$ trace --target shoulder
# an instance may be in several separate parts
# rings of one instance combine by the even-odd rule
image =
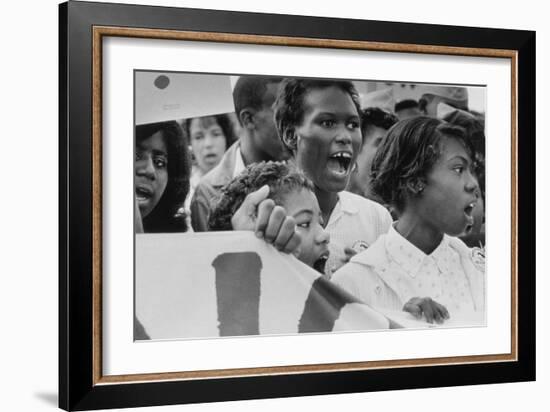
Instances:
[[[373,231],[376,235],[375,237],[388,231],[392,222],[392,218],[388,210],[382,205],[374,201],[346,191],[344,191],[339,193],[339,198],[342,203],[342,209],[359,217],[359,220],[369,227],[369,230]]]
[[[226,151],[221,160],[220,163],[204,176],[200,181],[199,186],[204,185],[214,187],[220,187],[228,183],[232,178],[235,165],[236,154],[239,149],[239,142],[237,141]]]
[[[475,247],[471,248],[466,245],[462,240],[456,237],[448,236],[448,243],[450,248],[457,252],[460,257],[463,261],[470,262],[474,265],[476,269],[480,271],[485,272],[485,248],[481,247]]]
[[[365,250],[353,256],[350,261],[333,274],[333,279],[337,280],[340,279],[353,278],[357,276],[363,277],[367,276],[371,277],[376,276],[380,269],[387,266],[389,262],[386,251],[385,242],[386,235],[381,235],[374,243]]]
[[[389,212],[384,206],[377,202],[359,195],[347,191],[339,192],[339,197],[342,202],[348,205],[353,205],[361,211],[368,210],[384,216],[390,216]]]

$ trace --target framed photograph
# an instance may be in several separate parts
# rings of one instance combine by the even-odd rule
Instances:
[[[60,145],[59,406],[67,411],[524,381],[535,380],[535,32],[523,31],[83,2],[60,4]]]

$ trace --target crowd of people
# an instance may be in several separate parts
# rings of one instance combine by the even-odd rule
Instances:
[[[240,76],[233,88],[234,115],[223,114],[136,126],[135,194],[136,198],[136,232],[152,233],[196,231],[249,230],[281,251],[295,256],[362,301],[375,308],[404,311],[430,322],[442,323],[460,311],[483,313],[485,299],[484,212],[484,179],[485,139],[483,114],[468,109],[467,88],[435,86],[418,100],[408,99],[396,103],[391,111],[377,106],[363,107],[353,82],[341,80]]]

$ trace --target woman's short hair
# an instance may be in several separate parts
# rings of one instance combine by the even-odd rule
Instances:
[[[259,189],[265,185],[269,185],[270,189],[268,197],[278,205],[282,205],[284,196],[293,190],[297,190],[303,188],[313,191],[314,189],[313,183],[300,171],[294,165],[281,162],[268,161],[270,162],[264,162],[254,163],[248,166],[243,172],[222,188],[222,193],[210,216],[208,224],[210,230],[224,231],[232,230],[231,219],[232,217],[244,201],[247,195]]]
[[[191,126],[191,122],[196,119],[202,119],[210,117],[213,118],[220,127],[225,137],[226,143],[226,148],[229,148],[238,138],[235,132],[234,126],[233,122],[228,114],[224,113],[224,114],[211,115],[195,118],[185,119],[182,124],[187,140],[190,145],[191,134],[190,130]]]
[[[184,202],[189,190],[190,168],[190,158],[188,148],[181,127],[174,121],[168,121],[135,126],[136,139],[136,144],[161,131],[167,150],[168,162],[167,167],[168,181],[163,194],[155,208],[143,219],[144,231],[150,233],[175,232],[184,232],[188,229],[185,220],[185,216],[176,215]]]
[[[403,211],[410,182],[425,181],[427,175],[439,158],[442,152],[442,142],[445,137],[458,140],[464,147],[466,151],[473,161],[474,150],[467,138],[462,128],[454,126],[435,118],[422,116],[399,121],[391,128],[382,144],[378,149],[372,163],[371,176],[371,186],[373,191],[384,203],[394,206],[399,212]]]
[[[483,115],[474,113],[475,112],[460,110],[456,110],[446,115],[443,119],[449,123],[463,128],[467,137],[470,141],[475,150],[475,171],[479,184],[483,197],[485,194],[485,144],[486,140],[485,135],[485,124]]]
[[[361,116],[361,109],[359,100],[359,96],[352,82],[344,80],[312,79],[298,78],[285,78],[280,85],[277,97],[274,104],[274,111],[275,121],[278,133],[284,144],[288,149],[293,150],[294,148],[288,147],[285,141],[285,133],[292,130],[302,122],[305,111],[304,102],[306,96],[309,91],[317,89],[325,89],[331,87],[336,87],[349,94],[357,110],[358,115]]]

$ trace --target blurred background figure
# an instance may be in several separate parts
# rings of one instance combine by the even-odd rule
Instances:
[[[347,190],[354,193],[369,199],[376,200],[371,192],[370,187],[371,178],[370,175],[372,161],[379,145],[383,142],[389,129],[398,121],[397,117],[387,111],[377,107],[370,107],[362,111],[361,116],[362,146],[356,160],[356,166],[353,171],[348,185]]]
[[[237,139],[233,123],[229,114],[218,114],[220,115],[207,116],[188,119],[184,120],[182,125],[189,139],[189,143],[193,158],[193,162],[190,185],[189,204],[195,189],[202,177],[220,163],[225,152]]]
[[[360,93],[360,102],[361,108],[369,108],[376,107],[381,109],[387,112],[393,113],[394,108],[395,104],[394,92],[392,88],[384,88],[364,93]]]
[[[136,212],[141,216],[136,216],[136,225],[140,219],[145,233],[185,232],[187,228],[185,217],[177,214],[183,203],[189,190],[190,160],[187,146],[180,127],[175,121],[167,121],[136,126],[135,131],[136,135],[135,184]]]
[[[468,90],[466,87],[448,86],[422,86],[418,88],[422,93],[421,97],[419,100],[419,106],[424,115],[432,117],[444,117],[442,116],[438,116],[438,109],[441,110],[441,106],[449,106],[455,109],[468,110]]]
[[[479,188],[477,194],[479,199],[473,211],[474,224],[465,231],[460,237],[469,247],[485,246],[485,211],[484,207],[485,201],[485,127],[483,115],[462,110],[453,110],[442,119],[448,122],[463,129],[467,138],[475,150],[474,159],[474,174],[478,181]]]
[[[422,115],[422,112],[420,111],[419,104],[416,100],[412,99],[406,99],[402,100],[395,104],[394,112],[398,119],[401,120]]]
[[[208,231],[208,220],[212,209],[220,194],[221,188],[228,183],[249,165],[256,162],[274,160],[287,160],[291,154],[283,145],[278,136],[273,117],[273,111],[272,107],[281,78],[275,77],[253,76],[240,76],[233,87],[233,99],[236,115],[241,128],[240,139],[227,150],[219,164],[204,176],[196,188],[191,204],[191,217],[193,229],[197,231]]]

